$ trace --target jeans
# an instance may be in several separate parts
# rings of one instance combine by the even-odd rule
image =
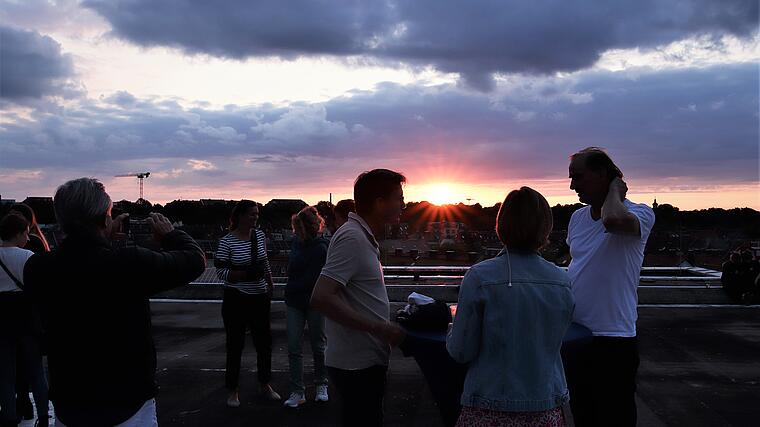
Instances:
[[[383,400],[385,391],[387,366],[376,365],[365,369],[357,370],[344,370],[331,367],[327,368],[334,386],[342,400],[341,415],[341,425],[345,427],[366,426],[374,426],[379,427],[383,425]]]
[[[570,394],[570,404],[576,427],[597,426],[635,426],[637,422],[637,410],[635,400],[636,376],[639,365],[638,341],[636,337],[593,337],[590,343],[574,348],[572,352],[565,353],[565,368]]]
[[[17,369],[26,369],[25,374],[31,384],[35,399],[38,417],[47,417],[48,411],[48,388],[43,366],[39,341],[37,337],[27,335],[16,337],[5,335],[0,337],[0,406],[2,410],[3,421],[15,421],[18,415],[16,405],[16,381]],[[23,363],[18,363],[20,357],[23,357]]]
[[[246,328],[250,328],[253,342],[257,356],[257,374],[259,382],[263,385],[268,384],[271,380],[272,339],[270,325],[270,297],[266,294],[249,295],[233,289],[225,289],[222,307],[222,314],[226,335],[226,347],[227,353],[225,382],[228,390],[238,390],[241,359],[245,340]]]
[[[325,367],[325,358],[324,354],[326,346],[325,325],[324,317],[316,311],[310,309],[305,311],[295,307],[287,306],[287,327],[290,380],[290,391],[303,393],[305,389],[303,381],[303,366],[302,343],[305,326],[308,322],[309,335],[314,361],[314,381],[317,386],[327,384],[327,375]]]

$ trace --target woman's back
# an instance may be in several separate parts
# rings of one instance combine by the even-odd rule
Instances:
[[[549,409],[564,404],[568,398],[560,352],[563,337],[571,321],[574,304],[567,274],[535,253],[521,252],[502,252],[499,256],[473,266],[466,276],[461,288],[456,320],[448,341],[448,349],[454,359],[469,365],[462,401],[463,405],[483,407],[501,411],[537,411]]]

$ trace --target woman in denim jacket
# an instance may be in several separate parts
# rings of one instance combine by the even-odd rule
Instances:
[[[547,243],[553,224],[551,211],[545,198],[533,189],[522,187],[507,196],[498,213],[496,231],[505,247],[497,257],[474,265],[465,276],[460,289],[457,314],[447,340],[447,350],[457,362],[469,364],[461,401],[463,408],[457,426],[502,425],[560,426],[565,424],[562,407],[569,399],[560,352],[563,337],[571,322],[574,304],[567,273],[540,257],[538,250]]]

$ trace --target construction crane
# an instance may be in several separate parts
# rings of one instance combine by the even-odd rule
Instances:
[[[143,201],[145,200],[143,196],[144,195],[143,191],[144,187],[144,179],[150,177],[150,172],[144,172],[142,173],[135,173],[129,174],[117,175],[114,177],[134,177],[138,178],[139,182],[139,197],[138,201]]]

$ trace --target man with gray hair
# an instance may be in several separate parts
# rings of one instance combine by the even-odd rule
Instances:
[[[53,251],[31,256],[24,269],[25,284],[40,312],[47,339],[51,399],[54,403],[58,426],[101,426],[105,425],[146,426],[157,425],[155,401],[155,380],[156,356],[151,331],[149,297],[155,293],[186,284],[200,275],[205,269],[205,257],[197,243],[183,231],[175,230],[167,218],[154,212],[146,221],[164,251],[158,252],[139,247],[113,248],[110,241],[119,235],[127,213],[111,219],[111,200],[100,181],[89,178],[81,178],[64,183],[57,189],[54,200],[56,218],[66,236],[60,247]]]

